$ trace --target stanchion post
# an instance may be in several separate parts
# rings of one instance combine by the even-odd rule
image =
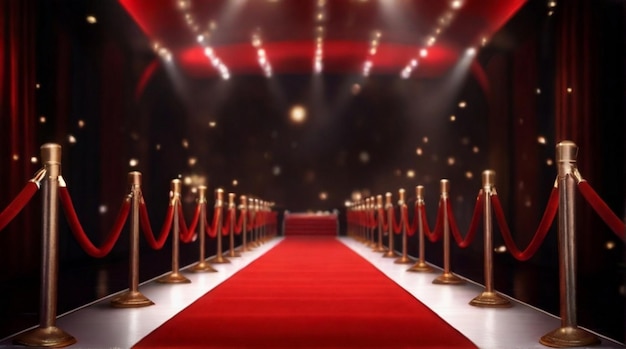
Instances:
[[[111,300],[111,306],[118,308],[131,308],[149,306],[154,304],[151,300],[146,297],[138,290],[139,284],[139,235],[140,228],[139,211],[142,195],[141,185],[142,181],[142,176],[140,172],[134,171],[129,173],[128,177],[131,190],[130,239],[130,244],[129,289]]]
[[[399,258],[394,261],[394,263],[399,264],[409,264],[414,262],[408,255],[408,249],[407,232],[406,227],[408,223],[405,219],[403,213],[406,209],[405,194],[405,189],[399,189],[399,196],[398,205],[400,209],[400,222],[402,230],[401,232],[402,236],[402,254]]]
[[[209,262],[216,263],[230,263],[230,260],[229,260],[223,256],[222,239],[222,234],[223,212],[224,201],[223,195],[224,193],[222,188],[216,189],[216,193],[215,208],[219,208],[215,213],[219,215],[217,218],[216,225],[215,230],[216,228],[217,249],[215,257],[211,258]]]
[[[539,341],[541,344],[553,347],[574,347],[592,345],[600,342],[597,336],[578,327],[576,312],[576,237],[575,214],[576,167],[577,147],[572,141],[564,141],[557,144],[556,149],[558,172],[558,182],[559,198],[558,221],[559,264],[560,308],[561,326],[541,337]]]
[[[376,245],[372,252],[386,252],[383,242],[384,218],[379,216],[380,211],[383,207],[383,199],[382,195],[377,195],[376,198],[375,215],[376,215],[378,224],[377,225],[378,236]]]
[[[236,227],[236,215],[235,194],[230,192],[228,195],[228,214],[230,218],[229,221],[229,248],[228,257],[239,257],[242,255],[235,251],[234,230],[235,225]]]
[[[178,179],[171,180],[171,204],[174,210],[172,238],[172,268],[171,272],[157,279],[156,281],[162,283],[170,283],[175,284],[186,283],[190,283],[190,280],[180,273],[179,263],[180,243],[180,219],[179,215],[181,204],[181,200],[182,182]]]
[[[369,220],[371,216],[371,214],[374,208],[374,199],[375,198],[371,197],[370,198],[366,198],[365,209],[367,219],[366,232],[366,238],[365,242],[367,247],[371,247],[370,248],[375,246],[374,237],[374,227],[369,226]]]
[[[242,220],[241,235],[242,233],[242,244],[241,251],[246,252],[253,250],[248,246],[247,235],[247,209],[248,211],[247,204],[247,197],[243,194],[240,198],[240,203],[239,207]]]
[[[485,170],[482,174],[482,180],[483,188],[482,192],[483,198],[483,221],[484,243],[484,266],[485,290],[469,302],[470,305],[481,307],[485,307],[504,308],[511,307],[512,303],[507,299],[501,296],[494,290],[493,273],[493,244],[492,214],[491,197],[494,191],[495,177],[495,172],[491,170]]]
[[[198,193],[198,200],[197,204],[200,206],[200,215],[198,224],[199,244],[199,261],[193,266],[190,269],[191,272],[217,272],[206,259],[205,254],[206,256],[206,223],[206,210],[207,200],[206,196],[207,186],[201,185],[197,187]]]
[[[41,254],[42,252],[40,308],[40,322],[39,327],[16,336],[13,341],[16,344],[43,347],[64,347],[76,343],[76,339],[72,336],[56,326],[57,299],[58,293],[58,199],[59,178],[61,170],[61,145],[48,143],[41,146],[41,158],[46,170],[43,182],[43,192],[42,199],[43,209]]]
[[[257,213],[254,198],[249,197],[251,198],[248,198],[248,210],[250,211],[251,223],[252,223],[250,229],[250,247],[255,248],[259,246],[260,245],[258,241],[257,240],[255,231],[256,219],[256,215]]]
[[[262,238],[261,231],[261,225],[257,223],[256,225],[255,223],[255,231],[256,239],[257,243],[260,247],[264,242]],[[255,211],[257,219],[262,216],[262,213],[260,201],[257,197],[254,200]]]
[[[388,249],[383,255],[383,257],[388,258],[394,258],[398,257],[398,256],[394,249],[394,230],[393,226],[394,212],[394,207],[392,203],[392,194],[388,191],[385,195],[386,199],[385,205],[385,209],[387,214],[388,228]]]
[[[450,185],[448,179],[443,179],[440,181],[441,197],[441,204],[443,207],[443,223],[442,221],[443,235],[444,261],[444,268],[443,272],[440,276],[433,280],[432,284],[445,284],[456,285],[463,284],[464,280],[453,274],[450,267],[450,229],[447,209],[447,205],[449,198],[449,193]]]
[[[434,269],[425,262],[425,244],[423,227],[423,223],[422,217],[420,213],[421,209],[424,205],[424,187],[421,185],[416,186],[416,187],[416,201],[415,206],[416,208],[415,213],[417,216],[417,223],[416,232],[418,236],[419,249],[417,262],[411,267],[406,271],[421,272],[430,272]]]

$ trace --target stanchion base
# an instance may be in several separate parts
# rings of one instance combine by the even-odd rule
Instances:
[[[494,292],[486,292],[486,291],[481,294],[470,301],[469,304],[475,306],[479,307],[502,308],[508,308],[512,306],[512,303],[507,299]]]
[[[156,281],[160,283],[191,283],[191,280],[190,280],[181,274],[177,272],[172,272],[159,278]]]
[[[463,284],[466,282],[465,281],[457,276],[450,272],[446,273],[444,273],[431,282],[434,284],[445,284],[456,285]]]
[[[424,262],[422,261],[418,261],[417,263],[410,267],[407,271],[416,272],[432,272],[434,269]]]
[[[600,340],[593,334],[576,327],[561,327],[541,337],[539,343],[551,347],[561,348],[570,347],[578,347],[599,344]]]
[[[35,347],[49,347],[56,348],[65,347],[76,343],[77,341],[75,338],[64,331],[55,326],[51,326],[49,327],[40,327],[23,333],[17,336],[13,339],[13,343],[19,345],[23,345]]]
[[[387,250],[383,255],[384,258],[395,258],[399,256],[395,251],[391,250]]]
[[[212,267],[209,262],[204,261],[202,261],[197,263],[189,269],[189,271],[198,273],[201,272],[217,272],[217,270]]]
[[[371,250],[374,252],[385,252],[388,250],[383,246],[378,245]]]
[[[214,257],[210,259],[209,260],[210,263],[217,264],[231,263],[232,262],[223,256],[218,254]]]
[[[131,291],[126,291],[119,296],[111,300],[111,306],[118,308],[132,308],[149,306],[154,304],[153,302],[138,291],[133,292]]]
[[[227,257],[233,258],[240,257],[241,257],[241,254],[240,253],[233,250],[230,250],[230,251],[226,253]]]
[[[253,250],[248,246],[248,244],[246,244],[246,245],[241,247],[241,248],[238,249],[238,251],[243,252],[249,252]]]
[[[401,257],[395,260],[394,263],[397,264],[411,264],[415,261],[407,256],[401,256]]]

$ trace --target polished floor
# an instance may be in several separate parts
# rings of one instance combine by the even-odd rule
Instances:
[[[560,320],[552,315],[513,300],[513,307],[502,309],[471,307],[468,302],[483,291],[483,287],[469,281],[461,285],[436,285],[431,282],[442,270],[435,267],[434,273],[406,273],[406,265],[396,264],[392,258],[382,258],[380,253],[372,252],[370,248],[350,238],[338,237],[345,245],[377,267],[382,272],[422,302],[481,348],[547,348],[538,342],[539,338],[548,332],[560,327]],[[75,337],[78,342],[68,348],[128,348],[196,300],[279,243],[282,238],[277,238],[232,260],[230,264],[213,264],[218,273],[187,273],[185,267],[181,270],[192,282],[188,284],[164,284],[151,280],[141,284],[139,290],[156,304],[148,307],[124,309],[112,308],[109,304],[113,295],[59,316],[57,326]],[[623,344],[598,335],[602,343],[592,348],[624,348]],[[25,348],[11,344],[11,336],[0,340],[0,348]],[[428,331],[425,327],[415,331]]]

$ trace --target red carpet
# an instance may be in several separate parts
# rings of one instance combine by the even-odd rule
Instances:
[[[316,235],[337,236],[338,224],[338,217],[334,214],[321,215],[311,214],[286,214],[284,220],[284,235],[287,236],[310,235]]]
[[[333,237],[289,237],[257,260],[211,291],[136,344],[133,348],[244,348],[248,347],[289,348],[477,348],[474,344],[361,257]]]

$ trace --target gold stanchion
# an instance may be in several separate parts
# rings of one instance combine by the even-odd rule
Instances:
[[[494,187],[495,179],[495,171],[487,170],[482,173],[483,189],[482,193],[484,200],[483,224],[484,236],[484,260],[485,290],[469,302],[470,305],[481,307],[507,308],[512,306],[511,302],[507,299],[501,296],[494,290],[493,283],[493,260],[492,231],[492,223],[491,194],[496,191]]]
[[[140,225],[139,216],[139,209],[142,195],[141,186],[141,182],[142,176],[140,172],[129,172],[129,180],[131,188],[131,204],[130,227],[130,245],[129,290],[122,293],[111,300],[111,306],[118,308],[131,308],[149,306],[154,304],[151,300],[146,297],[138,290],[139,280],[139,229]]]
[[[261,219],[263,214],[262,211],[261,202],[259,199],[255,198],[254,200],[255,212],[256,219],[259,220]],[[261,226],[258,222],[255,226],[255,234],[256,238],[255,239],[257,243],[260,247],[264,242],[262,238],[261,231]]]
[[[230,260],[229,260],[223,256],[222,243],[222,232],[223,216],[222,212],[223,208],[223,190],[219,187],[216,191],[216,196],[215,207],[220,209],[216,211],[218,215],[216,229],[217,249],[215,257],[209,260],[212,263],[230,263]]]
[[[240,253],[235,251],[234,230],[235,225],[236,227],[236,206],[234,201],[235,197],[235,193],[228,193],[228,213],[230,218],[229,221],[229,248],[228,257],[241,257]]]
[[[556,148],[558,168],[558,187],[559,193],[558,226],[560,289],[560,307],[561,327],[546,334],[540,338],[539,343],[552,347],[574,347],[598,344],[600,342],[597,336],[577,327],[576,306],[576,252],[575,199],[576,178],[580,176],[576,167],[577,147],[571,140],[558,143]]]
[[[374,249],[373,248],[373,252],[385,252],[386,250],[383,244],[384,217],[380,217],[380,213],[383,207],[383,200],[382,195],[377,195],[376,198],[375,214],[376,214],[378,224],[377,226],[378,234],[377,243]]]
[[[240,198],[240,203],[239,207],[240,211],[240,215],[242,215],[242,225],[241,230],[242,240],[242,244],[241,251],[245,252],[252,251],[247,241],[247,197],[243,194]]]
[[[367,247],[374,248],[376,244],[374,236],[375,228],[370,226],[369,223],[370,218],[374,212],[375,204],[375,197],[371,197],[366,199],[365,209],[367,217],[367,221],[368,223],[366,227],[366,231],[367,233],[365,243]]]
[[[450,271],[450,232],[447,207],[449,188],[449,181],[445,179],[440,180],[441,198],[441,205],[443,205],[443,237],[444,259],[444,272],[431,283],[436,284],[443,284],[458,285],[466,282],[454,274]]]
[[[171,180],[172,205],[174,210],[172,238],[172,268],[171,272],[155,280],[160,283],[172,283],[176,284],[183,283],[190,283],[190,280],[180,273],[179,268],[179,262],[180,228],[179,224],[180,220],[179,213],[179,209],[181,206],[181,199],[180,201],[182,182],[178,179]]]
[[[400,208],[400,222],[402,229],[402,254],[399,258],[394,261],[394,263],[399,264],[409,264],[415,262],[408,255],[407,238],[407,234],[406,227],[408,223],[405,218],[403,213],[407,207],[405,201],[405,189],[399,189],[399,198],[398,205]]]
[[[360,200],[355,203],[355,210],[357,214],[357,219],[355,236],[355,240],[360,241],[358,242],[363,242],[364,240],[363,236],[364,234],[363,229],[364,231],[363,219],[364,213],[363,215],[364,207],[363,209],[363,204]]]
[[[266,202],[263,200],[259,200],[259,212],[261,212],[261,223],[259,227],[259,240],[263,243],[265,243],[267,239],[266,234],[266,221],[265,221],[267,209],[266,208]]]
[[[205,254],[206,248],[206,244],[205,240],[206,232],[205,233],[206,227],[205,223],[206,221],[206,206],[207,202],[206,193],[207,187],[201,184],[198,188],[198,203],[201,207],[200,215],[198,224],[199,244],[199,261],[193,266],[188,271],[195,272],[217,272],[206,259]]]
[[[76,339],[72,336],[56,326],[56,321],[58,282],[58,197],[59,179],[61,168],[61,145],[48,143],[41,147],[41,158],[46,171],[43,183],[43,196],[42,248],[41,297],[40,320],[39,327],[16,336],[13,340],[14,344],[42,347],[64,347],[76,343]]]
[[[248,198],[248,209],[250,212],[251,221],[250,236],[251,240],[249,244],[250,247],[253,248],[259,247],[260,245],[257,239],[255,231],[256,231],[255,224],[256,226],[256,220],[257,208],[255,204],[255,200],[252,198]]]
[[[388,247],[387,251],[383,255],[383,257],[388,258],[394,258],[398,257],[397,253],[394,250],[394,234],[393,223],[394,207],[391,200],[392,195],[389,191],[385,194],[386,198],[385,208],[387,213],[388,229]]]
[[[419,216],[417,216],[417,229],[419,245],[419,254],[417,262],[411,267],[406,271],[419,272],[432,272],[434,269],[425,262],[425,243],[424,238],[423,223],[421,215],[419,214],[420,210],[419,208],[424,206],[424,197],[423,195],[424,187],[419,184],[416,188],[416,201],[415,205],[417,208],[415,214]]]

